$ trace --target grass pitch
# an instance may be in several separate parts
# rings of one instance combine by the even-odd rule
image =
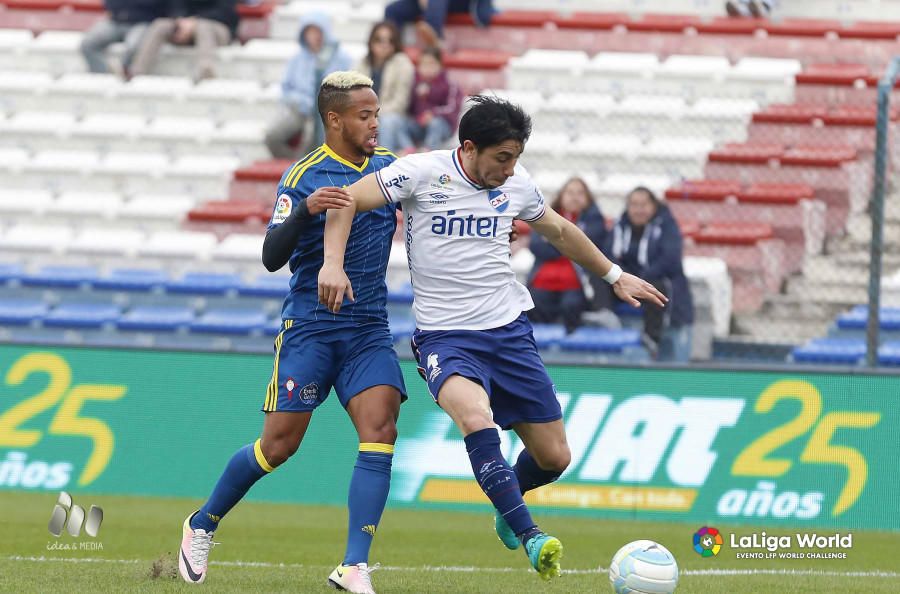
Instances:
[[[199,592],[330,592],[325,583],[328,574],[342,558],[345,536],[346,510],[339,508],[242,502],[220,525],[206,583],[199,587],[182,583],[175,572],[183,518],[200,504],[197,500],[126,497],[76,494],[76,502],[86,507],[93,503],[104,509],[104,520],[98,538],[53,537],[46,528],[56,497],[49,493],[0,492],[0,592]],[[523,551],[508,551],[495,539],[490,514],[387,509],[373,547],[372,561],[383,564],[372,578],[379,593],[434,593],[611,592],[605,569],[615,551],[626,542],[643,538],[659,541],[673,552],[681,570],[678,592],[791,593],[900,592],[899,533],[854,531],[854,546],[845,559],[786,560],[740,559],[726,546],[715,558],[703,559],[692,550],[693,525],[598,520],[537,514],[541,526],[564,542],[563,577],[545,584],[529,568]],[[746,535],[754,529],[740,526],[738,532]],[[717,525],[724,534],[730,532],[730,526]]]

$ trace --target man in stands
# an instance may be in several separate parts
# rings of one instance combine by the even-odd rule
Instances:
[[[114,43],[124,42],[125,50],[118,69],[123,72],[127,69],[151,22],[166,15],[169,4],[166,0],[105,0],[104,5],[108,13],[108,17],[98,22],[85,33],[81,45],[81,50],[90,71],[94,73],[110,73],[109,63],[105,54],[106,49]]]
[[[417,31],[422,42],[427,47],[441,47],[443,38],[443,30],[448,14],[464,13],[470,13],[476,25],[480,27],[487,27],[493,15],[497,12],[493,6],[492,0],[395,0],[385,8],[385,20],[393,22],[402,30],[403,26],[408,23],[416,22]]]

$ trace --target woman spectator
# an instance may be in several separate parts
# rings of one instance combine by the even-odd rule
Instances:
[[[397,26],[391,22],[385,21],[377,24],[372,28],[368,42],[368,54],[356,65],[356,70],[370,77],[374,81],[373,89],[379,97],[380,106],[379,119],[379,144],[393,151],[401,149],[398,145],[400,130],[405,124],[405,117],[409,107],[415,69],[411,61],[403,51],[402,42]]]
[[[691,291],[682,266],[683,240],[679,229],[667,206],[659,201],[652,191],[644,187],[637,187],[628,194],[625,211],[614,227],[611,236],[611,247],[605,252],[627,272],[638,275],[652,283],[670,299],[666,309],[647,304],[643,305],[645,342],[649,343],[650,351],[657,351],[657,359],[661,361],[688,362],[691,354],[692,328],[694,315]]]
[[[532,234],[529,247],[535,258],[528,284],[535,306],[528,314],[533,323],[554,323],[561,320],[569,333],[581,324],[581,315],[596,298],[600,298],[599,307],[608,306],[610,302],[609,292],[599,292],[586,273],[564,256],[544,238],[538,234]],[[552,203],[551,208],[578,226],[598,247],[603,248],[607,234],[605,221],[585,181],[579,177],[574,177],[566,182]]]
[[[448,78],[447,73],[443,66],[440,49],[427,48],[422,51],[413,84],[409,114],[398,138],[398,149],[406,153],[415,151],[417,144],[426,150],[440,149],[449,140],[456,130],[462,103],[464,96],[460,88]]]

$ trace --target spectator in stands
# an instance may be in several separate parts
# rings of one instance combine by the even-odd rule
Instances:
[[[686,362],[690,359],[694,312],[691,291],[682,266],[683,240],[677,224],[668,207],[657,198],[652,191],[644,187],[636,187],[627,197],[626,210],[613,228],[606,253],[627,272],[638,274],[653,284],[670,299],[665,309],[647,303],[643,305],[644,341],[659,361]]]
[[[405,124],[405,118],[409,105],[415,70],[414,66],[403,50],[401,36],[398,28],[391,22],[385,21],[375,25],[371,31],[368,43],[368,52],[355,69],[373,79],[373,89],[379,97],[380,104],[379,121],[379,144],[393,151],[400,150],[398,145],[400,130]]]
[[[529,246],[535,258],[534,264],[527,283],[536,307],[527,313],[533,323],[555,323],[562,321],[568,333],[574,331],[581,323],[581,315],[593,304],[600,307],[610,307],[612,298],[610,290],[600,291],[598,286],[587,273],[564,256],[543,237],[539,234],[532,234]],[[607,233],[605,221],[586,182],[581,177],[573,177],[567,181],[551,204],[551,208],[576,225],[601,249],[605,245]]]
[[[178,45],[194,45],[196,49],[195,81],[215,77],[216,48],[229,44],[235,37],[238,25],[237,0],[174,0],[169,17],[156,19],[150,26],[133,60],[130,72],[132,76],[151,73],[163,44],[169,42]]]
[[[424,46],[429,47],[438,47],[442,44],[444,26],[448,14],[463,13],[470,13],[476,25],[480,27],[487,27],[496,11],[491,0],[395,0],[385,7],[385,19],[393,22],[402,30],[405,24],[415,22],[418,34]]]
[[[767,18],[771,15],[772,10],[777,4],[777,0],[728,0],[725,4],[726,10],[729,16],[734,17],[744,17]]]
[[[439,149],[452,137],[456,130],[464,95],[461,89],[449,79],[443,66],[441,52],[436,48],[425,48],[420,57],[414,80],[408,117],[398,136],[398,149],[404,153],[415,152],[417,144],[428,151]]]
[[[109,73],[110,69],[105,50],[114,43],[124,42],[125,49],[119,70],[124,73],[130,64],[150,23],[156,19],[166,16],[169,5],[168,0],[105,0],[104,5],[108,14],[107,18],[100,20],[85,33],[81,45],[81,50],[90,71],[94,73]]]
[[[352,59],[340,46],[332,31],[331,19],[327,14],[320,12],[310,12],[301,19],[299,35],[300,50],[288,63],[282,83],[281,111],[266,132],[266,143],[274,158],[293,159],[306,154],[313,148],[324,141],[324,135],[316,104],[316,98],[322,81],[329,73],[351,69]],[[299,134],[300,138],[298,147],[294,148],[292,144]]]

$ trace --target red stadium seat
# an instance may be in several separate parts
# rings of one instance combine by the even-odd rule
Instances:
[[[865,82],[869,77],[871,72],[868,66],[861,64],[812,64],[802,72],[796,75],[796,84],[842,85],[856,85],[858,80]]]
[[[559,18],[559,13],[552,11],[506,10],[495,15],[491,20],[491,27],[542,27],[548,23],[554,21]],[[472,17],[467,13],[456,13],[448,15],[446,23],[449,25],[475,25]]]
[[[762,111],[753,114],[752,118],[752,122],[782,123],[794,123],[805,124],[813,122],[814,120],[824,118],[828,110],[827,106],[816,104],[799,104],[772,104],[768,106]]]
[[[771,35],[799,37],[822,37],[830,33],[836,33],[841,30],[843,26],[840,21],[835,20],[815,19],[785,19],[778,22],[772,21],[767,22],[764,27],[767,32]]]
[[[250,18],[260,19],[268,17],[277,5],[277,2],[271,0],[267,0],[256,5],[238,4],[236,8],[241,19]]]
[[[577,12],[568,17],[557,18],[554,22],[561,29],[579,29],[610,30],[620,26],[628,24],[630,20],[627,14],[622,13]]]
[[[799,146],[788,149],[781,158],[782,165],[788,165],[822,167],[838,167],[843,164],[857,159],[858,152],[853,146],[828,146],[816,145],[814,146]]]
[[[705,179],[703,180],[685,180],[681,185],[667,189],[665,193],[665,197],[670,200],[722,201],[731,196],[737,196],[741,190],[741,186],[738,182],[727,180],[719,180]]]
[[[751,35],[759,30],[763,30],[768,23],[768,19],[745,18],[717,17],[709,21],[701,22],[694,26],[697,32],[703,34],[744,35]]]
[[[682,235],[685,239],[691,239],[699,233],[701,229],[701,225],[697,221],[678,219],[677,223]]]
[[[684,31],[689,28],[695,29],[702,21],[700,17],[692,15],[682,15],[664,14],[646,13],[639,19],[631,21],[626,24],[628,31],[657,32],[666,32],[679,33]]]
[[[844,27],[839,32],[839,36],[843,39],[887,40],[897,40],[900,35],[900,22],[881,22],[859,21]]]
[[[766,163],[780,158],[784,151],[784,147],[779,144],[729,143],[724,146],[714,150],[709,153],[708,158],[708,162],[743,163]]]
[[[289,160],[272,160],[268,161],[257,161],[251,165],[240,168],[234,172],[234,179],[242,181],[251,181],[278,182],[285,171],[293,162]]]
[[[823,120],[825,124],[836,126],[860,126],[871,127],[875,125],[877,120],[877,110],[876,106],[842,105],[844,106],[838,106],[830,110]],[[898,110],[891,109],[889,115],[890,120],[898,120]]]
[[[699,244],[754,245],[761,241],[773,238],[774,234],[771,225],[759,223],[745,222],[717,222],[706,225],[694,238],[695,242]]]
[[[187,217],[189,221],[198,222],[225,223],[242,223],[256,221],[267,221],[271,215],[271,207],[266,207],[257,201],[243,200],[230,200],[226,201],[210,201],[196,207],[189,212]]]
[[[782,184],[761,183],[751,185],[738,193],[738,201],[752,203],[781,204],[794,204],[804,199],[812,199],[815,193],[813,187],[805,184]]]

